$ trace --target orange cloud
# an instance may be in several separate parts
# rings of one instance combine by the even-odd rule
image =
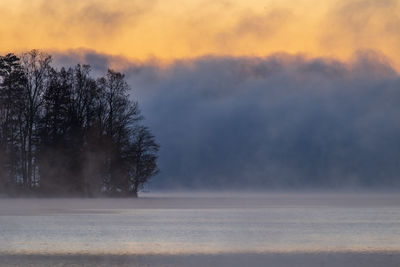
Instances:
[[[143,60],[152,57],[167,59],[191,58],[206,55],[257,56],[266,56],[276,52],[299,53],[317,57],[335,57],[347,61],[357,50],[374,50],[386,55],[395,66],[400,70],[400,56],[397,52],[400,42],[400,7],[397,0],[374,1],[370,0],[325,0],[283,0],[278,2],[273,0],[251,0],[247,1],[231,0],[172,0],[168,1],[142,0],[85,0],[77,1],[61,0],[57,1],[45,0],[35,0],[29,1],[19,0],[7,1],[0,1],[0,31],[1,37],[0,52],[21,51],[35,48],[60,51],[79,48],[91,49],[99,52]]]

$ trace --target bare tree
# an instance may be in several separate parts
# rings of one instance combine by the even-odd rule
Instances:
[[[11,192],[6,185],[13,185],[18,192],[51,195],[68,195],[91,196],[99,194],[126,195],[135,196],[145,182],[157,173],[157,154],[159,147],[149,129],[138,124],[142,118],[137,102],[131,100],[128,94],[130,90],[123,74],[109,70],[105,76],[96,80],[90,77],[90,67],[86,65],[78,65],[74,68],[58,69],[51,67],[51,56],[35,50],[23,54],[21,58],[11,54],[0,58],[0,190]],[[18,190],[16,185],[22,185],[22,190]]]
[[[27,104],[25,109],[23,130],[21,134],[23,161],[23,178],[24,184],[27,188],[31,188],[33,186],[37,186],[38,181],[36,180],[35,149],[35,142],[34,138],[37,130],[37,118],[43,103],[43,96],[48,80],[51,60],[51,56],[48,55],[37,50],[33,50],[23,54],[21,60],[27,82],[26,83],[24,96]]]
[[[103,114],[100,123],[104,128],[104,135],[103,144],[106,151],[106,165],[108,169],[105,173],[104,182],[106,189],[112,191],[127,191],[129,185],[126,165],[128,159],[123,155],[129,145],[129,140],[133,132],[136,122],[142,119],[136,103],[129,100],[129,95],[127,94],[129,87],[124,78],[123,74],[108,69],[107,75],[98,81],[103,101],[100,101],[102,107],[97,114]]]
[[[157,165],[157,154],[159,150],[159,145],[156,143],[155,138],[147,127],[143,126],[139,126],[136,130],[132,144],[131,148],[131,152],[132,166],[130,179],[131,185],[130,191],[133,196],[137,197],[139,191],[148,180],[159,172]]]

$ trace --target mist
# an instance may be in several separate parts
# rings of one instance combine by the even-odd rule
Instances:
[[[64,64],[80,60],[91,64],[94,70],[101,72],[109,66],[118,66],[122,68],[133,91],[132,98],[139,101],[148,125],[152,128],[161,145],[159,164],[161,173],[148,184],[150,189],[248,190],[314,188],[399,188],[400,126],[398,120],[400,113],[400,84],[399,75],[385,56],[375,51],[358,51],[350,62],[344,62],[330,58],[311,58],[305,55],[275,54],[263,58],[255,57],[218,57],[208,56],[165,63],[155,59],[143,62],[131,61],[125,58],[77,50],[55,56],[56,61]]]

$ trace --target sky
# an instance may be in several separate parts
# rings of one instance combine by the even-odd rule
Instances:
[[[79,1],[61,0],[54,1],[46,0],[0,0],[0,30],[2,37],[0,44],[0,52],[24,51],[36,48],[58,51],[64,51],[72,49],[90,49],[100,53],[123,56],[132,59],[146,60],[153,58],[168,60],[197,57],[206,55],[225,56],[267,56],[273,53],[282,52],[294,54],[300,53],[312,57],[332,57],[344,60],[350,60],[356,50],[374,50],[386,55],[398,70],[400,66],[400,57],[398,50],[400,43],[399,27],[400,4],[395,0],[358,0],[354,1],[340,0],[250,0],[246,1],[232,0],[171,0],[167,1],[147,0],[83,0]]]
[[[284,0],[213,1],[207,0],[135,1],[113,0],[52,1],[48,0],[0,0],[0,53],[21,52],[35,48],[53,53],[55,65],[71,65],[79,62],[90,63],[95,74],[102,74],[110,67],[124,72],[132,90],[131,98],[138,101],[146,120],[161,145],[160,156],[160,173],[149,186],[153,188],[259,189],[312,187],[335,188],[347,187],[400,188],[400,104],[400,52],[400,1]]]

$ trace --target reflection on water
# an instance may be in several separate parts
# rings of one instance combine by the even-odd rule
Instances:
[[[125,202],[112,208],[100,204],[99,208],[84,203],[97,200],[80,200],[80,208],[75,206],[63,209],[60,199],[58,209],[52,212],[43,212],[43,200],[29,200],[40,202],[28,212],[16,214],[1,211],[5,204],[0,207],[0,252],[17,253],[163,253],[204,253],[239,252],[329,251],[388,250],[400,251],[400,205],[396,205],[398,197],[388,204],[366,205],[356,201],[347,205],[317,205],[321,203],[328,203],[327,198],[319,195],[303,197],[299,195],[291,202],[277,201],[288,196],[275,194],[275,202],[268,198],[253,198],[244,206],[245,198],[214,198],[202,206],[196,205],[174,208],[170,206],[159,209],[158,205],[139,207],[135,200],[120,200]],[[173,200],[189,203],[195,200],[185,197]],[[13,200],[18,204],[15,209],[22,208],[20,200]],[[164,204],[173,198],[163,197]],[[67,204],[77,200],[64,200]],[[139,200],[144,203],[152,198]],[[98,200],[99,204],[108,200]],[[328,199],[335,200],[331,194]],[[35,208],[42,211],[35,213]],[[212,208],[214,202],[216,208]],[[131,202],[132,208],[128,208]]]

